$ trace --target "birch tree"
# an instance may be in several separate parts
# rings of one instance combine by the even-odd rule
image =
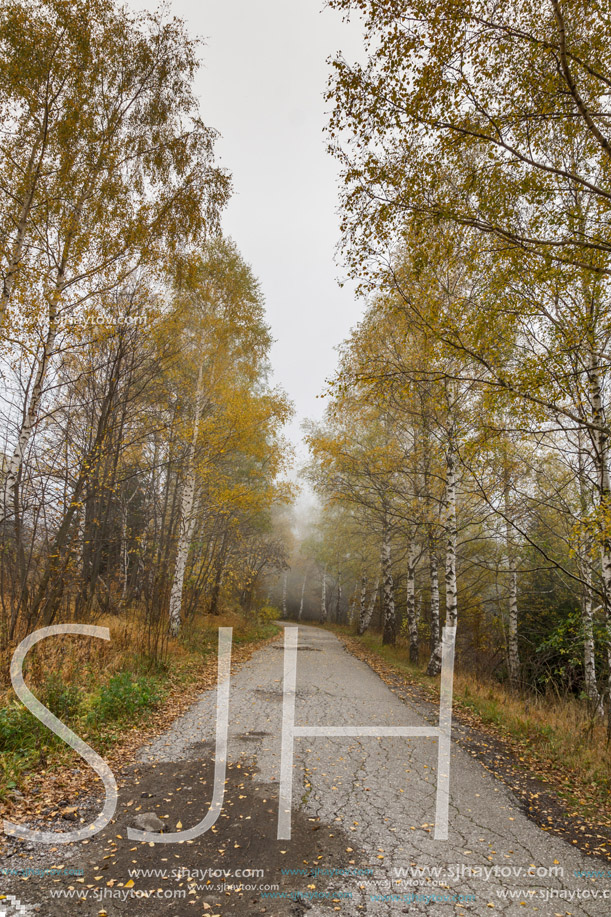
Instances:
[[[193,430],[188,444],[185,465],[185,474],[180,503],[175,569],[170,595],[169,608],[170,633],[176,637],[180,631],[182,618],[181,613],[185,570],[193,536],[196,518],[195,510],[196,488],[196,470],[195,463],[200,421],[203,409],[204,395],[204,361],[199,363],[197,382],[194,394],[194,412],[192,420]]]
[[[322,572],[321,585],[321,605],[320,620],[321,624],[325,624],[327,622],[328,610],[326,590],[327,584],[327,576],[326,567],[324,567]]]
[[[85,325],[104,314],[104,297],[140,267],[153,264],[163,251],[169,257],[217,226],[219,210],[227,198],[228,178],[212,162],[214,135],[200,120],[191,84],[196,66],[196,44],[188,38],[181,23],[157,15],[134,17],[108,0],[70,4],[57,0],[42,0],[34,5],[4,3],[3,81],[0,90],[8,113],[8,141],[4,146],[3,172],[5,241],[0,252],[3,267],[2,310],[13,309],[12,326],[20,329],[30,374],[4,482],[3,515],[7,513],[27,447],[39,419],[50,367],[69,341],[63,327]],[[34,68],[21,65],[34,46]]]
[[[264,391],[257,407],[253,397],[250,415],[246,404],[253,386],[261,385],[270,344],[269,332],[263,321],[263,307],[257,282],[231,243],[220,239],[209,245],[200,257],[192,262],[177,292],[175,308],[178,316],[187,315],[191,326],[186,335],[184,351],[191,359],[191,366],[184,367],[197,381],[181,393],[185,416],[183,423],[184,450],[178,534],[169,610],[171,633],[179,633],[185,572],[192,544],[198,502],[205,495],[208,502],[225,489],[225,500],[229,489],[238,501],[244,495],[243,484],[231,480],[236,469],[227,446],[242,440],[254,442],[257,422],[264,437],[272,417],[279,419],[288,416],[288,404]],[[237,516],[226,512],[216,567],[211,603],[212,613],[216,613],[220,588],[229,555],[230,532],[237,523]],[[185,377],[179,374],[177,382]]]
[[[304,608],[304,601],[305,591],[307,580],[307,575],[308,574],[304,575],[301,592],[299,608],[297,620],[300,621],[302,620]]]

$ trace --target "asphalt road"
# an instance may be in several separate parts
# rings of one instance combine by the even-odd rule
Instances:
[[[126,774],[115,824],[83,850],[83,844],[61,851],[62,863],[84,863],[86,874],[80,887],[63,878],[13,883],[8,890],[43,915],[180,915],[327,915],[464,914],[611,916],[611,868],[541,829],[523,813],[510,791],[462,749],[452,745],[448,840],[434,840],[438,739],[427,737],[297,737],[294,748],[291,840],[276,840],[283,703],[283,646],[280,641],[257,652],[232,678],[229,705],[228,769],[224,810],[213,829],[187,845],[137,844],[125,836],[137,810],[157,813],[171,830],[187,829],[205,815],[210,803],[215,730],[216,690],[209,691],[157,741],[142,750],[139,767]],[[305,625],[299,629],[295,719],[296,726],[425,726],[421,710],[400,700],[366,664],[348,654],[334,634]],[[130,864],[147,868],[225,869],[227,875],[197,885],[170,877],[158,881],[165,888],[188,888],[187,900],[121,899]],[[88,900],[49,898],[50,889],[89,889]],[[96,888],[110,888],[118,897],[90,898]],[[31,849],[27,863],[42,861],[40,850]],[[135,879],[137,889],[151,880]],[[254,870],[258,878],[242,878]]]

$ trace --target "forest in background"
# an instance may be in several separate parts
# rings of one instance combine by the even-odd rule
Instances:
[[[611,46],[607,5],[555,0],[546,3],[422,0],[332,0],[331,6],[364,23],[366,59],[359,65],[337,56],[329,85],[329,148],[340,164],[343,249],[347,269],[368,304],[364,317],[341,347],[336,375],[328,382],[326,418],[305,429],[311,457],[305,474],[321,498],[322,516],[296,553],[288,602],[290,614],[352,624],[360,634],[377,624],[385,646],[404,645],[410,660],[434,676],[440,670],[441,626],[456,624],[459,669],[528,698],[547,698],[551,706],[567,699],[581,705],[581,741],[611,728],[611,498],[609,479],[611,114]]]
[[[111,0],[78,3],[44,0],[31,4],[3,2],[0,19],[0,107],[4,127],[0,147],[3,421],[4,435],[0,505],[0,643],[5,649],[35,628],[69,620],[87,621],[137,608],[152,655],[166,639],[168,616],[175,637],[197,607],[215,615],[226,602],[249,611],[260,579],[268,569],[283,565],[283,545],[273,532],[272,512],[289,494],[279,480],[289,455],[280,430],[292,411],[287,396],[269,383],[271,338],[258,282],[233,243],[222,236],[219,218],[231,192],[230,176],[214,163],[215,131],[202,123],[192,86],[200,49],[179,20],[165,13],[134,16]]]
[[[292,493],[286,477],[291,451],[281,432],[293,409],[287,395],[271,382],[270,351],[272,339],[259,282],[233,242],[222,234],[221,217],[232,190],[230,174],[215,162],[216,130],[202,122],[194,86],[202,46],[167,9],[135,15],[114,0],[1,0],[0,7],[0,350],[2,441],[0,445],[0,644],[2,699],[0,710],[0,798],[59,749],[54,737],[17,704],[9,687],[10,658],[18,642],[37,628],[76,621],[110,626],[110,649],[64,637],[31,652],[25,676],[50,708],[106,747],[117,726],[157,708],[172,690],[178,702],[216,644],[217,624],[233,625],[236,643],[261,640],[276,631],[260,616],[265,575],[286,565],[281,513]]]
[[[111,0],[0,0],[0,294],[3,443],[0,458],[0,646],[5,690],[0,719],[5,791],[37,756],[41,735],[31,732],[25,755],[19,750],[27,728],[8,691],[10,654],[27,632],[59,621],[106,622],[120,639],[117,659],[103,657],[109,677],[67,647],[55,658],[61,681],[53,681],[36,653],[30,671],[53,710],[82,717],[100,734],[106,717],[132,716],[158,703],[162,675],[209,653],[215,623],[232,622],[247,641],[270,636],[275,615],[381,632],[385,653],[403,649],[413,669],[437,677],[443,624],[457,624],[458,671],[525,705],[543,698],[542,718],[571,705],[570,732],[608,764],[611,723],[611,490],[609,475],[611,116],[611,45],[606,7],[577,0],[496,4],[490,0],[331,0],[331,6],[363,22],[367,60],[357,66],[338,56],[332,63],[328,143],[341,168],[342,241],[345,264],[367,308],[340,350],[337,372],[327,385],[325,418],[305,425],[310,455],[303,479],[319,499],[305,520],[292,508],[291,451],[281,432],[293,409],[286,394],[270,382],[271,335],[257,278],[221,227],[232,179],[214,160],[215,130],[202,122],[193,88],[201,47],[168,12],[135,15]],[[86,702],[77,701],[70,685],[84,669],[89,680]]]

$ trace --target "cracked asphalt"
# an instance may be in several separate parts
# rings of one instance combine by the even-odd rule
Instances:
[[[331,912],[378,917],[400,913],[442,915],[499,913],[508,916],[530,914],[590,917],[611,915],[611,872],[609,864],[584,855],[562,839],[543,831],[525,815],[509,790],[453,742],[451,757],[448,841],[434,840],[437,746],[436,738],[302,737],[295,740],[293,768],[293,839],[278,842],[275,835],[282,721],[283,646],[281,641],[260,650],[232,676],[229,714],[228,773],[230,786],[239,767],[251,786],[236,798],[264,798],[267,821],[255,840],[246,821],[241,821],[241,846],[248,847],[249,867],[257,867],[257,851],[265,855],[266,881],[278,881],[292,896],[274,901],[257,897],[208,900],[194,899],[172,909],[106,908],[107,913],[200,915],[251,914],[328,916]],[[350,655],[334,635],[319,628],[299,626],[295,726],[424,726],[423,710],[398,698],[366,664]],[[214,750],[216,691],[209,691],[163,735],[140,752],[141,771],[188,765],[191,783],[201,760],[209,764]],[[232,839],[232,807],[228,807],[217,824],[213,841],[217,845],[225,831]],[[190,848],[155,845],[155,856],[181,855]],[[188,810],[196,821],[209,805],[212,779],[203,788],[202,813]],[[99,914],[100,910],[64,905],[61,914]],[[304,869],[303,877],[281,880],[282,870]],[[310,829],[326,839],[314,848],[307,833]]]
[[[461,913],[489,914],[492,909],[505,915],[543,914],[602,915],[611,915],[611,880],[582,876],[597,869],[608,875],[608,865],[584,856],[561,839],[546,834],[522,812],[508,789],[453,743],[451,754],[449,840],[434,841],[437,741],[432,738],[315,738],[295,739],[293,807],[327,825],[334,824],[352,839],[351,847],[360,853],[358,865],[350,866],[351,853],[347,851],[345,869],[371,868],[375,871],[368,884],[357,878],[337,882],[335,888],[351,894],[350,904],[342,903],[344,913],[379,915],[403,913],[446,915]],[[417,726],[426,724],[418,710],[400,700],[366,664],[348,654],[335,635],[317,628],[300,626],[295,725],[361,725]],[[283,670],[283,644],[277,643],[256,653],[231,682],[229,760],[255,755],[257,768],[256,780],[275,785],[279,781]],[[209,693],[163,737],[143,753],[143,760],[187,758],[192,742],[214,737],[214,694]],[[417,885],[408,884],[395,870],[414,868],[440,870],[437,875],[416,876]],[[523,891],[531,893],[504,900],[498,894]],[[310,915],[326,913],[323,907],[313,903]],[[443,897],[462,896],[462,900],[443,901]],[[299,852],[291,858],[298,864]]]

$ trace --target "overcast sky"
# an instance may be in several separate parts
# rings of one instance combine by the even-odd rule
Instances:
[[[218,156],[233,175],[235,192],[224,218],[225,232],[233,238],[261,281],[275,344],[272,355],[275,379],[288,393],[296,405],[297,417],[287,432],[295,443],[300,439],[299,425],[305,417],[320,417],[324,405],[318,397],[338,358],[333,349],[359,319],[361,308],[348,287],[340,288],[336,281],[342,270],[334,263],[334,250],[339,238],[337,207],[337,167],[326,151],[322,131],[326,121],[326,104],[323,97],[329,69],[326,58],[341,49],[350,60],[359,56],[359,32],[330,9],[322,9],[325,0],[171,0],[171,9],[186,22],[191,33],[204,37],[207,42],[197,83],[204,121],[219,130]],[[145,0],[129,0],[134,8],[153,8],[158,4]]]

